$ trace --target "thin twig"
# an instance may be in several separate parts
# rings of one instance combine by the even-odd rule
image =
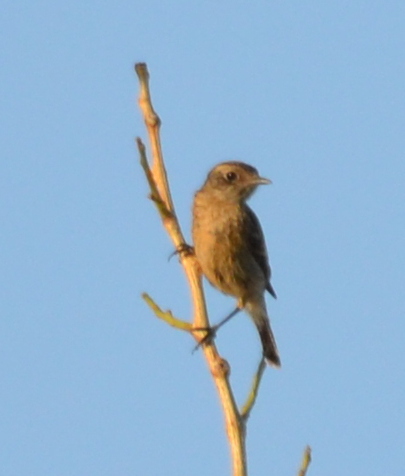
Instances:
[[[162,220],[173,216],[170,212],[161,197],[152,173],[149,166],[146,155],[146,150],[145,146],[140,138],[136,138],[137,144],[140,155],[140,162],[143,169],[149,185],[150,191],[151,191],[150,196],[151,200],[155,203],[162,218]]]
[[[248,419],[251,411],[255,403],[257,397],[260,384],[264,371],[266,367],[266,363],[263,357],[260,362],[257,370],[253,378],[251,389],[249,393],[248,397],[245,403],[240,412],[242,418],[245,423]]]
[[[144,119],[149,135],[153,161],[151,169],[161,196],[168,210],[173,213],[174,209],[167,178],[167,174],[164,164],[160,136],[160,129],[161,121],[158,115],[153,108],[150,92],[149,83],[149,72],[145,63],[136,63],[135,70],[138,76],[140,84],[140,88],[139,105],[143,113]]]
[[[300,469],[299,468],[298,476],[306,476],[308,468],[311,462],[311,447],[307,445],[304,451],[303,457]]]
[[[189,323],[181,320],[173,316],[172,311],[163,311],[147,293],[142,293],[142,297],[152,310],[156,316],[164,321],[171,326],[181,330],[188,331],[192,331],[192,325]]]

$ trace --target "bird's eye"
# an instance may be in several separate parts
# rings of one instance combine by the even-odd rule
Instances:
[[[229,172],[226,174],[226,178],[228,182],[232,182],[236,180],[237,176],[238,175],[234,172]]]

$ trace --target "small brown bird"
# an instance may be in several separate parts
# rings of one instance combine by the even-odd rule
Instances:
[[[265,289],[276,299],[276,294],[270,282],[271,272],[263,233],[258,218],[246,203],[259,185],[272,183],[271,181],[260,176],[255,168],[245,163],[233,161],[219,164],[210,171],[202,188],[195,194],[193,212],[193,227],[192,232],[196,256],[204,274],[210,283],[219,290],[238,299],[238,306],[232,315],[241,309],[245,309],[257,327],[263,347],[263,355],[269,364],[280,367],[280,360],[274,336],[271,329],[264,296]]]

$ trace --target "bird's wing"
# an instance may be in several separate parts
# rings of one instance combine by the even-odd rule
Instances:
[[[277,297],[275,292],[270,282],[271,272],[264,236],[259,220],[253,211],[245,204],[247,213],[246,218],[247,222],[244,228],[246,231],[246,242],[249,243],[249,251],[263,272],[267,282],[266,287],[267,291],[275,298]]]

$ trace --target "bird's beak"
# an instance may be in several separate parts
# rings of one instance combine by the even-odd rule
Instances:
[[[262,177],[258,177],[255,182],[257,185],[266,184],[272,184],[272,181],[269,179]]]

